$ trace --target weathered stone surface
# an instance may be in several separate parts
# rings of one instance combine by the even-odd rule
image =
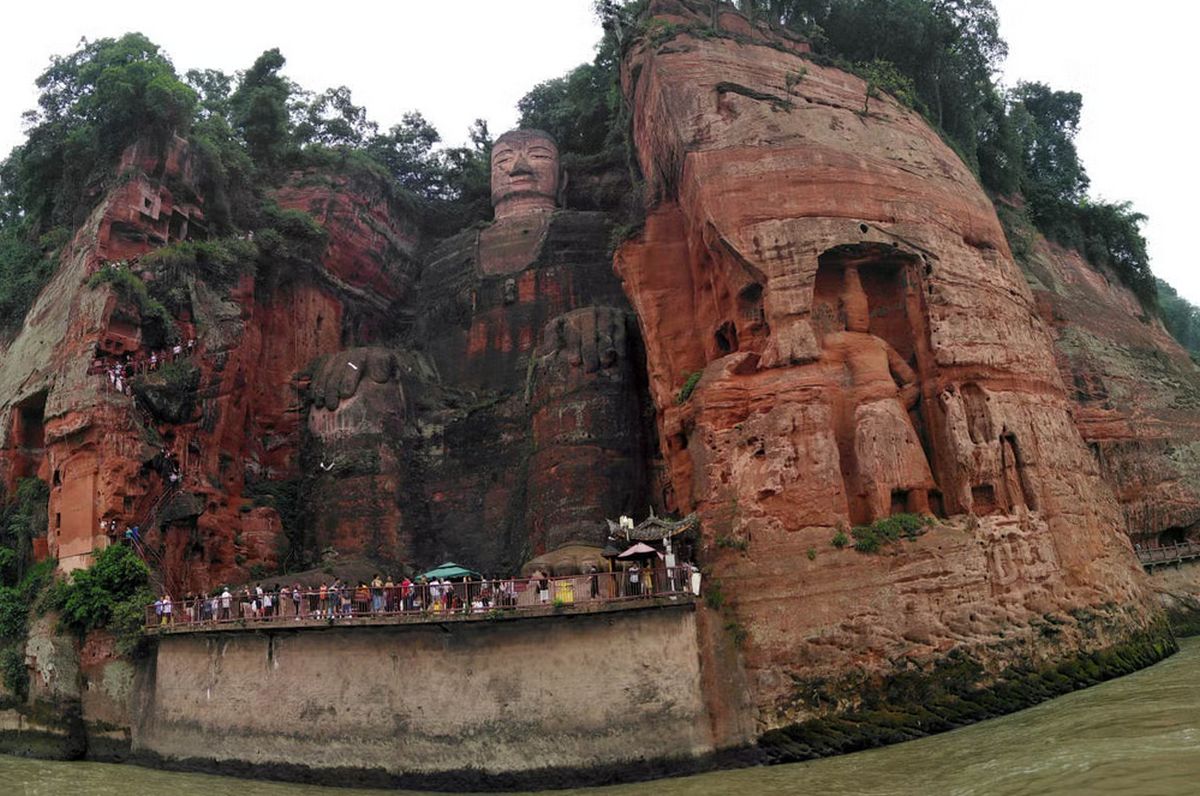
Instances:
[[[638,42],[623,66],[625,89],[633,104],[633,134],[652,206],[644,231],[620,249],[615,263],[640,321],[676,509],[699,512],[715,576],[748,640],[744,654],[762,726],[779,726],[811,717],[797,700],[796,683],[856,669],[877,674],[960,650],[998,671],[1012,664],[1112,643],[1148,624],[1152,615],[1114,497],[1076,429],[1045,325],[1013,260],[992,207],[965,166],[918,117],[887,98],[868,98],[863,81],[775,47],[748,44],[725,35],[688,35],[709,20],[686,3],[663,0],[651,6],[681,26],[673,41]],[[900,542],[875,556],[829,547],[837,529],[925,506],[945,519],[914,542]],[[1064,618],[1051,644],[1038,628],[1048,615]],[[1104,617],[1102,634],[1073,616],[1085,610]],[[697,370],[704,374],[685,401],[679,391]]]
[[[1036,237],[1022,263],[1044,319],[1054,333],[1058,367],[1075,403],[1074,420],[1121,504],[1130,537],[1142,547],[1196,538],[1200,516],[1200,369],[1115,276],[1083,260],[1078,253],[1062,249]]]
[[[627,319],[628,303],[612,270],[607,248],[612,224],[604,213],[553,209],[551,186],[559,170],[556,158],[535,167],[540,190],[517,201],[501,162],[492,163],[498,219],[486,228],[468,230],[441,243],[430,252],[423,273],[414,344],[437,374],[437,386],[423,385],[425,410],[419,412],[420,439],[414,464],[421,475],[412,525],[425,528],[413,541],[418,559],[467,561],[484,571],[514,571],[526,560],[570,541],[602,542],[605,512],[646,506],[646,431],[643,415],[646,399],[637,332]],[[552,143],[538,133],[528,146]]]
[[[107,261],[133,258],[157,246],[206,234],[201,208],[176,202],[168,185],[191,184],[190,158],[185,143],[178,140],[161,161],[133,147],[124,159],[133,176],[102,201],[65,251],[59,270],[30,313],[24,328],[0,356],[0,475],[10,488],[20,476],[37,475],[51,484],[49,550],[65,570],[86,564],[93,550],[110,542],[100,523],[141,524],[151,564],[162,571],[163,586],[176,593],[245,579],[250,567],[274,568],[284,533],[275,507],[246,506],[251,486],[299,479],[304,428],[302,375],[313,360],[383,334],[399,322],[393,307],[408,295],[415,269],[416,231],[376,189],[299,174],[278,193],[281,206],[312,212],[328,234],[329,246],[317,267],[282,277],[269,265],[260,275],[264,285],[247,276],[225,292],[189,276],[190,310],[180,317],[181,336],[197,338],[196,355],[179,366],[170,384],[160,371],[137,380],[137,400],[107,388],[107,378],[88,372],[96,353],[120,354],[131,346],[145,354],[154,343],[142,339],[137,312],[106,285],[86,287],[88,276]],[[181,485],[199,506],[183,515],[161,516],[170,486],[156,456],[166,447],[181,466]]]
[[[390,784],[413,771],[436,778],[493,766],[535,782],[539,767],[583,768],[698,754],[856,710],[873,687],[901,675],[934,680],[947,661],[970,662],[965,690],[1018,687],[1024,676],[1094,652],[1139,646],[1138,665],[1171,651],[1128,541],[1186,532],[1198,519],[1195,368],[1087,265],[1040,245],[1023,280],[988,200],[965,167],[921,119],[851,76],[803,58],[808,46],[733,14],[678,0],[651,4],[675,36],[635,41],[622,70],[649,207],[645,226],[610,259],[611,217],[560,206],[563,174],[544,134],[502,136],[494,158],[496,220],[423,247],[413,220],[376,188],[348,179],[297,173],[275,196],[283,207],[311,213],[329,236],[321,261],[298,269],[269,263],[225,289],[191,278],[180,330],[198,340],[193,404],[151,400],[153,415],[87,372],[94,353],[148,345],[137,312],[107,287],[83,287],[96,266],[204,232],[203,208],[176,200],[169,186],[191,180],[187,149],[178,142],[161,163],[135,148],[125,159],[134,177],[105,199],[77,234],[19,336],[0,350],[0,478],[37,474],[52,484],[47,548],[70,570],[107,542],[100,521],[141,522],[149,558],[171,592],[205,589],[279,567],[283,550],[332,548],[403,567],[452,560],[496,574],[575,542],[601,542],[604,516],[655,509],[699,513],[710,605],[682,621],[557,622],[528,635],[493,626],[456,636],[421,629],[275,633],[222,643],[172,638],[128,698],[129,672],[106,668],[111,652],[99,641],[84,649],[82,705],[118,756],[122,710],[138,715],[142,758],[178,762],[197,749],[231,770],[297,760],[319,768],[383,769]],[[830,545],[837,533],[902,512],[931,512],[939,521],[872,555]],[[400,635],[411,667],[376,659],[378,633]],[[181,460],[183,482],[175,493],[154,464],[165,446]],[[284,685],[280,702],[251,711],[263,671]],[[478,732],[480,704],[492,724],[514,721],[522,738]],[[428,724],[430,696],[472,712]],[[395,746],[395,715],[412,716],[413,748]],[[604,699],[568,684],[594,680],[603,660]],[[647,722],[629,713],[657,699],[670,707]],[[552,723],[578,704],[587,721],[576,727]],[[485,668],[532,663],[525,680]],[[1172,584],[1172,606],[1195,598],[1187,585]],[[638,690],[658,678],[670,683],[667,693]],[[350,655],[367,670],[328,665]]]
[[[639,500],[645,493],[638,487],[646,482],[643,445],[639,377],[640,363],[635,322],[626,310],[590,306],[558,317],[546,327],[534,362],[531,387],[532,444],[527,491],[527,524],[534,551],[552,550],[574,542],[603,546],[608,531],[604,519],[644,510]]]
[[[350,777],[365,784],[466,789],[570,784],[640,777],[669,760],[682,767],[712,749],[698,684],[700,666],[691,604],[626,613],[616,623],[608,616],[549,617],[454,626],[336,628],[325,631],[276,631],[214,636],[170,636],[160,639],[155,664],[142,675],[133,741],[134,755],[202,766],[208,771],[272,771],[287,778],[347,784]],[[598,660],[604,661],[604,677],[595,677]]]

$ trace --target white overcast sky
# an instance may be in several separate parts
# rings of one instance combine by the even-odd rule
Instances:
[[[80,41],[138,30],[163,47],[179,70],[207,67],[231,72],[249,66],[261,51],[278,45],[288,61],[284,72],[308,90],[345,84],[384,128],[406,111],[419,108],[449,143],[461,143],[473,118],[485,118],[496,135],[516,122],[515,102],[532,86],[591,58],[601,30],[592,16],[590,0],[457,0],[451,3],[406,0],[372,3],[210,1],[194,5],[58,1],[8,6],[0,51],[0,153],[6,153],[23,138],[19,113],[36,105],[35,77],[46,67],[50,55],[70,53]],[[1134,4],[1109,0],[995,0],[1010,53],[1004,69],[1005,83],[1035,79],[1085,95],[1078,146],[1092,181],[1092,194],[1110,200],[1129,200],[1151,219],[1143,230],[1149,242],[1153,269],[1193,302],[1200,305],[1200,273],[1192,267],[1192,194],[1200,184],[1194,129],[1198,120],[1192,79],[1194,12],[1177,0],[1143,0]]]

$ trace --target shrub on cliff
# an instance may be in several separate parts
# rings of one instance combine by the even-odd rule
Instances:
[[[234,237],[207,241],[183,241],[154,250],[141,258],[140,266],[154,273],[154,280],[148,287],[151,295],[173,311],[188,306],[191,301],[186,280],[189,276],[204,280],[213,288],[226,289],[234,285],[242,273],[253,273],[259,249],[250,241]]]
[[[677,404],[682,404],[688,401],[696,388],[703,374],[702,371],[695,371],[688,375],[677,396],[676,400]]]
[[[156,418],[173,424],[184,423],[191,419],[200,378],[200,369],[191,361],[178,361],[165,364],[156,370],[137,377],[131,382],[134,394]]]
[[[864,553],[875,553],[884,545],[898,541],[902,538],[914,539],[922,533],[933,521],[931,517],[907,513],[901,513],[877,520],[868,526],[856,526],[851,530],[855,550]]]
[[[99,552],[90,568],[74,571],[69,578],[58,582],[52,591],[50,605],[59,611],[63,625],[81,634],[100,628],[107,628],[120,638],[128,638],[138,632],[144,619],[144,607],[155,599],[149,583],[149,568],[128,545],[116,545]]]
[[[0,507],[0,551],[5,551],[7,555],[0,556],[0,585],[14,586],[25,577],[28,567],[32,561],[32,538],[44,533],[47,523],[47,509],[49,489],[45,482],[35,478],[18,479],[17,487],[11,499]]]
[[[141,278],[125,267],[113,268],[105,268],[99,270],[88,280],[88,286],[94,289],[103,284],[111,284],[121,301],[137,309],[141,321],[141,325],[147,336],[147,341],[153,348],[160,348],[178,339],[178,329],[173,317],[164,304],[153,296]]]
[[[30,610],[37,610],[38,598],[52,578],[54,562],[48,560],[29,569],[15,586],[0,586],[0,676],[6,689],[20,699],[24,698],[27,690],[28,680],[25,664],[25,650]]]

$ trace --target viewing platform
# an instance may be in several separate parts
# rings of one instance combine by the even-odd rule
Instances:
[[[1173,564],[1178,565],[1184,562],[1200,559],[1200,543],[1194,542],[1183,542],[1172,545],[1140,549],[1136,551],[1140,562],[1147,572],[1152,572],[1155,568]]]
[[[689,567],[667,569],[609,572],[540,578],[464,580],[447,584],[416,583],[406,592],[401,585],[378,588],[355,586],[336,590],[303,588],[298,593],[292,588],[261,592],[245,587],[202,598],[162,601],[147,606],[144,630],[149,635],[216,632],[274,628],[285,629],[491,621],[519,617],[591,614],[692,603],[699,596],[700,574]]]

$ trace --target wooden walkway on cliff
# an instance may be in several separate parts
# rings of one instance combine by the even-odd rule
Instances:
[[[643,570],[633,580],[629,571],[610,572],[531,579],[510,579],[491,581],[497,587],[490,594],[484,591],[484,581],[454,583],[457,600],[449,600],[426,584],[417,584],[406,598],[397,588],[376,598],[371,589],[353,589],[351,602],[335,607],[316,591],[303,591],[297,603],[288,592],[271,593],[271,607],[265,609],[255,603],[253,593],[231,593],[227,607],[220,596],[172,602],[170,614],[163,614],[161,602],[146,607],[145,632],[153,635],[275,629],[285,630],[337,626],[364,626],[461,623],[523,617],[609,613],[628,610],[692,604],[699,596],[699,574],[687,567]]]
[[[1138,558],[1147,572],[1153,572],[1155,568],[1170,565],[1179,565],[1186,562],[1200,559],[1200,542],[1184,542],[1173,545],[1146,548],[1137,550]]]

